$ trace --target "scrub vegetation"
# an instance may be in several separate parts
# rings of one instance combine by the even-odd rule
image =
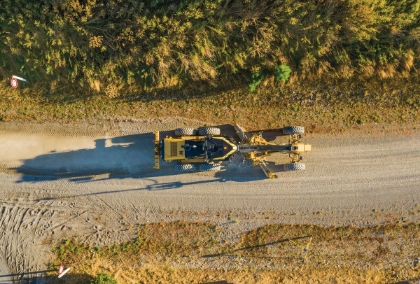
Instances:
[[[289,122],[311,124],[318,129],[338,129],[372,123],[413,123],[419,121],[420,83],[418,79],[420,43],[420,2],[416,0],[338,0],[302,1],[288,0],[268,1],[230,0],[139,1],[65,0],[15,1],[3,0],[0,12],[0,120],[28,120],[43,121],[94,118],[154,118],[158,116],[185,116],[215,123],[240,123],[250,129],[281,126]],[[12,74],[28,79],[15,90],[9,86]]]
[[[8,78],[13,74],[27,78],[31,84],[38,82],[55,89],[74,84],[113,96],[119,94],[123,87],[136,86],[138,91],[165,88],[177,89],[187,87],[210,90],[213,86],[230,89],[248,86],[251,91],[264,79],[283,82],[290,77],[296,83],[306,80],[338,78],[343,79],[374,78],[378,79],[418,77],[420,46],[420,2],[416,0],[333,0],[307,1],[283,0],[258,1],[254,0],[185,0],[181,1],[161,0],[148,1],[122,0],[41,0],[37,1],[17,0],[3,0],[0,15],[0,79]]]
[[[241,234],[235,242],[226,242],[224,238],[225,229],[212,223],[191,223],[182,221],[171,223],[162,222],[144,225],[139,228],[137,237],[132,241],[105,247],[95,247],[82,244],[73,239],[63,240],[52,245],[57,258],[50,264],[50,268],[56,269],[63,261],[74,270],[67,275],[67,283],[82,283],[98,274],[113,275],[119,283],[237,283],[281,283],[285,282],[302,283],[332,279],[336,282],[355,283],[413,283],[419,280],[419,250],[420,231],[417,223],[407,225],[398,220],[391,224],[367,228],[343,227],[324,227],[309,225],[289,225],[279,224],[269,225]],[[49,283],[60,283],[54,279]]]

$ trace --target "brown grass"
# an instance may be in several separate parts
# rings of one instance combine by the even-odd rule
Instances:
[[[64,241],[56,246],[57,259],[50,266],[55,267],[64,261],[72,268],[66,283],[80,283],[80,277],[91,277],[103,272],[113,275],[120,283],[207,283],[221,281],[227,281],[222,283],[314,283],[326,282],[343,283],[389,283],[419,279],[420,269],[414,262],[419,255],[420,243],[420,228],[418,224],[381,226],[369,228],[341,227],[337,228],[329,228],[307,225],[270,225],[245,233],[234,243],[224,242],[223,229],[211,223],[193,223],[181,222],[169,223],[161,222],[140,227],[137,239],[131,242],[100,248],[89,247],[71,240]]]
[[[256,92],[250,93],[245,89],[239,89],[224,91],[223,86],[217,87],[212,91],[202,91],[185,89],[161,91],[150,90],[145,94],[143,90],[131,89],[123,89],[119,86],[109,86],[104,88],[106,95],[101,95],[93,91],[89,86],[74,86],[70,89],[56,81],[51,89],[40,84],[27,89],[24,85],[16,90],[11,89],[8,82],[2,82],[3,87],[0,91],[0,117],[2,121],[19,120],[39,121],[74,120],[89,118],[123,119],[128,118],[149,118],[175,116],[180,116],[212,123],[238,123],[251,130],[280,127],[290,124],[300,124],[313,127],[313,132],[335,132],[358,127],[362,124],[391,123],[417,124],[420,119],[417,111],[420,105],[419,84],[414,78],[388,81],[369,80],[361,81],[355,80],[314,81],[309,85],[295,83],[285,84],[266,80]]]

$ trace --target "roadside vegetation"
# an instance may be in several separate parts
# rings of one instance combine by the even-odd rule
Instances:
[[[420,3],[415,0],[334,0],[312,1],[279,0],[263,1],[241,0],[195,0],[173,1],[168,0],[138,1],[67,0],[63,1],[43,0],[39,1],[7,0],[2,3],[0,15],[1,27],[0,53],[1,61],[0,75],[2,79],[10,77],[11,73],[21,75],[33,83],[41,81],[45,84],[61,86],[72,84],[88,87],[111,95],[124,86],[136,85],[145,90],[167,88],[223,86],[227,88],[256,84],[266,77],[285,82],[292,71],[295,82],[327,77],[347,78],[406,78],[418,71],[420,48]]]
[[[120,283],[149,283],[157,281],[161,283],[202,283],[222,281],[237,283],[259,282],[264,283],[281,283],[285,281],[296,283],[304,283],[332,279],[336,282],[357,283],[410,283],[419,279],[420,273],[419,255],[420,229],[417,223],[406,225],[399,221],[392,224],[368,228],[342,227],[322,227],[310,225],[268,225],[242,234],[236,241],[226,243],[223,228],[211,223],[190,223],[181,221],[172,223],[164,222],[144,225],[139,228],[137,236],[133,241],[106,247],[93,247],[78,243],[76,239],[66,239],[52,245],[57,258],[49,266],[56,270],[61,262],[72,268],[66,279],[67,283],[80,283],[97,275],[104,275],[111,280],[113,276]],[[51,276],[51,283],[59,283]]]
[[[237,0],[131,1],[73,0],[59,1],[45,0],[39,1],[7,0],[2,2],[0,13],[0,69],[1,91],[0,116],[4,121],[20,119],[41,121],[63,119],[133,117],[149,117],[179,115],[219,122],[240,122],[249,127],[270,127],[298,119],[304,122],[311,121],[319,127],[350,127],[367,123],[420,121],[417,114],[420,101],[418,76],[420,52],[420,3],[415,0],[335,0],[313,1],[276,0],[266,1]],[[9,85],[10,75],[18,75],[29,80],[14,91]]]

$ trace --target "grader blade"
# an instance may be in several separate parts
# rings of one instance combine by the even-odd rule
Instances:
[[[234,128],[237,134],[241,140],[241,142],[244,142],[248,140],[250,136],[245,129],[237,124],[236,125],[235,123]]]
[[[279,178],[278,177],[275,173],[271,172],[267,165],[263,160],[259,165],[262,170],[267,177],[271,179],[275,178]]]

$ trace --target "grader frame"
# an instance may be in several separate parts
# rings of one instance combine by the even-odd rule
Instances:
[[[292,132],[294,131],[289,132],[289,143],[281,145],[270,142],[263,138],[262,131],[254,133],[247,133],[239,126],[235,124],[235,131],[242,140],[238,147],[238,151],[245,159],[251,160],[254,166],[259,165],[268,178],[277,178],[277,175],[270,170],[266,163],[267,157],[273,153],[281,153],[288,154],[291,164],[300,165],[304,165],[299,163],[302,159],[302,153],[311,151],[311,145],[302,143],[301,141],[302,135],[304,131]],[[298,130],[303,130],[303,127],[299,127]],[[297,127],[288,127],[292,129]]]
[[[262,170],[268,178],[277,178],[276,174],[270,170],[267,164],[267,157],[274,153],[280,153],[287,154],[291,163],[284,166],[289,170],[303,170],[306,166],[300,162],[302,159],[302,153],[311,151],[311,145],[302,143],[301,141],[304,128],[300,126],[290,126],[283,128],[283,134],[289,135],[289,144],[278,144],[270,142],[263,138],[262,131],[250,132],[246,132],[240,125],[235,125],[234,128],[241,141],[239,142],[230,137],[226,136],[220,134],[220,129],[216,128],[199,128],[198,130],[191,128],[179,128],[175,130],[175,137],[168,136],[164,139],[160,139],[159,132],[155,132],[155,168],[159,169],[161,159],[168,162],[176,161],[179,169],[184,170],[192,170],[196,165],[205,170],[215,170],[219,169],[222,161],[229,160],[235,154],[241,154],[244,160],[250,160],[254,166],[259,165]]]

